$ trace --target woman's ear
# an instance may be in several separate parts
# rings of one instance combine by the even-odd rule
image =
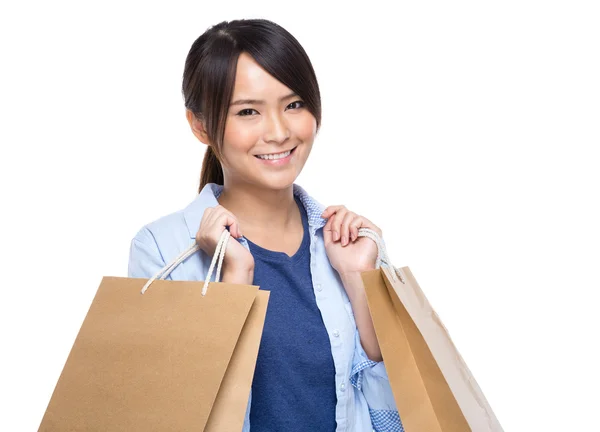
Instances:
[[[207,145],[210,145],[210,143],[206,129],[203,121],[197,118],[191,110],[186,109],[186,117],[193,133],[201,142]]]

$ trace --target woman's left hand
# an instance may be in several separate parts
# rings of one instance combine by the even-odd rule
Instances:
[[[326,252],[332,266],[340,275],[362,272],[375,269],[377,256],[377,245],[373,240],[367,237],[358,237],[358,229],[364,227],[369,228],[378,233],[381,238],[382,230],[364,217],[350,211],[343,205],[328,206],[321,216],[328,220],[324,228],[324,237]]]

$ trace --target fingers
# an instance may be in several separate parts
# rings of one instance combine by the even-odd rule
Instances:
[[[201,245],[207,242],[211,244],[218,241],[218,239],[225,228],[228,227],[230,232],[233,237],[238,238],[242,236],[241,228],[237,219],[232,213],[220,205],[219,205],[205,209],[196,238],[197,242]]]
[[[349,225],[350,238],[352,242],[356,241],[358,238],[358,229],[364,226],[364,218],[360,216],[358,216],[351,220],[351,221]]]
[[[220,205],[217,205],[215,208],[212,224],[221,233],[228,225],[230,228],[230,232],[234,237],[238,238],[242,235],[238,220],[232,213]]]
[[[229,226],[231,235],[237,238],[241,237],[241,233],[238,221],[230,212],[224,212],[215,220],[215,226],[219,228],[219,233],[222,233],[225,228]]]
[[[351,222],[359,216],[354,213],[348,210],[341,221],[340,228],[341,238],[341,242],[342,246],[346,246],[351,238],[350,235],[351,234],[350,230],[350,226]]]
[[[341,205],[334,205],[326,208],[322,214],[321,217],[325,219],[329,218],[331,215],[345,208],[345,206]]]
[[[325,216],[329,219],[324,229],[326,231],[331,231],[332,235],[332,241],[336,242],[341,239],[341,235],[340,231],[341,223],[345,214],[348,210],[343,206],[331,206],[323,212],[322,217]],[[334,213],[331,209],[336,209]]]
[[[329,219],[325,227],[325,231],[331,231],[332,235],[332,240],[335,242],[340,241],[342,246],[346,246],[349,242],[350,236],[349,226],[351,222],[357,215],[353,212],[351,212],[343,206],[331,206],[322,215],[328,215]],[[336,209],[334,213],[332,209]]]
[[[331,240],[335,242],[340,241],[342,246],[346,246],[350,242],[355,242],[358,238],[358,230],[363,227],[372,229],[382,237],[382,230],[366,218],[348,210],[344,205],[336,205],[327,207],[321,216],[328,219],[324,229],[325,233],[331,232]]]

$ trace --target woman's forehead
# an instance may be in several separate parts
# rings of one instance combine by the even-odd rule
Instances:
[[[286,86],[272,76],[249,55],[243,52],[239,57],[237,65],[236,76],[232,100],[245,99],[262,100],[268,103],[272,102],[279,103],[281,98],[291,96],[292,91]]]

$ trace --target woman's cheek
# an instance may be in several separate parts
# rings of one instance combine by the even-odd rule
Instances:
[[[239,151],[244,152],[250,151],[258,140],[256,132],[252,127],[248,126],[245,127],[241,126],[236,127],[231,127],[229,131],[227,131],[224,137],[225,141],[225,145],[237,152]]]
[[[308,140],[313,139],[316,134],[316,120],[312,114],[308,113],[303,117],[300,127],[299,125],[299,133],[304,140]]]

